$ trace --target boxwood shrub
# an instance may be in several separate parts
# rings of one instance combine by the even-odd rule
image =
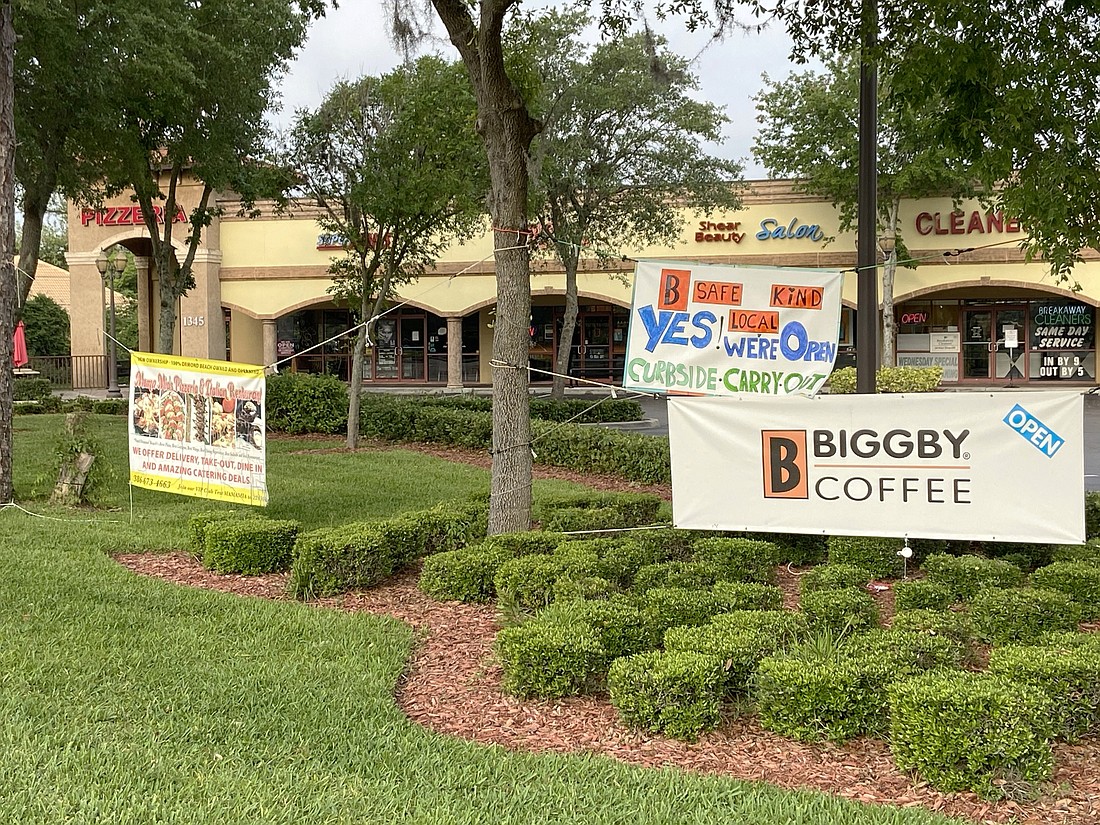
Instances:
[[[537,503],[536,514],[539,521],[545,521],[554,515],[555,511],[565,509],[611,509],[617,511],[620,515],[621,526],[645,526],[653,523],[656,519],[662,502],[659,496],[646,493],[614,492],[603,492],[593,491],[545,497],[540,498]]]
[[[1100,565],[1100,540],[1090,538],[1084,545],[1060,545],[1055,547],[1051,555],[1051,562],[1084,562],[1094,565]]]
[[[934,392],[942,381],[943,367],[883,366],[876,371],[876,393],[903,393]],[[856,367],[845,367],[832,372],[829,379],[829,392],[833,394],[850,394],[856,392]]]
[[[724,676],[724,689],[733,695],[747,693],[749,681],[761,660],[783,648],[790,641],[762,630],[737,629],[711,624],[702,626],[686,627],[672,627],[665,632],[664,647],[666,651],[689,651],[715,657],[720,661]]]
[[[903,545],[902,539],[879,537],[830,536],[828,540],[828,560],[830,564],[844,564],[866,569],[874,578],[887,578],[901,575],[903,571],[903,560],[898,554]]]
[[[906,771],[913,771],[942,792],[971,790],[991,799],[1002,794],[1003,782],[1042,781],[1050,778],[1053,761],[1050,739],[1052,734],[1050,701],[1042,692],[1000,676],[962,671],[942,671],[919,675],[899,682],[890,687],[890,745],[897,766]]]
[[[642,566],[636,573],[632,585],[633,592],[642,593],[656,587],[669,587],[699,589],[706,589],[714,585],[717,578],[717,572],[713,564],[702,562],[669,561]]]
[[[907,580],[898,582],[893,587],[896,611],[901,611],[926,609],[931,610],[947,610],[954,602],[954,592],[948,585],[928,580]]]
[[[778,563],[779,549],[774,543],[744,538],[728,537],[703,538],[694,543],[692,552],[694,561],[708,563],[714,568],[719,580],[773,584],[776,580],[775,568]]]
[[[734,610],[715,615],[711,620],[712,625],[733,631],[760,631],[781,640],[784,645],[804,639],[810,630],[804,614],[782,610]]]
[[[812,592],[850,588],[864,589],[874,577],[869,570],[855,565],[843,563],[828,563],[816,567],[808,571],[799,578],[800,593],[804,594]]]
[[[519,696],[552,698],[583,693],[600,680],[607,665],[607,654],[592,626],[584,622],[554,622],[530,621],[523,624],[504,628],[498,635],[495,647],[503,668],[502,684],[506,691]]]
[[[996,644],[1034,640],[1049,631],[1066,631],[1076,629],[1079,619],[1077,608],[1069,597],[1056,591],[1022,587],[981,591],[973,600],[968,612],[977,634],[982,640]]]
[[[823,563],[827,557],[827,547],[828,537],[823,534],[796,534],[748,532],[744,534],[746,538],[771,542],[778,548],[777,564],[789,564],[797,566],[808,566]]]
[[[718,602],[720,610],[724,612],[746,610],[776,610],[782,606],[783,592],[778,586],[758,583],[717,581],[712,590]]]
[[[620,601],[578,601],[553,604],[538,614],[537,620],[544,623],[561,623],[584,622],[594,629],[607,656],[608,663],[615,658],[634,654],[646,650],[652,642],[641,613],[637,607]]]
[[[215,522],[236,520],[242,517],[237,511],[229,510],[212,510],[195,513],[189,518],[187,527],[188,547],[200,560],[206,551],[206,526]]]
[[[951,591],[952,601],[969,601],[982,589],[1018,587],[1023,581],[1023,573],[1019,568],[1008,562],[998,559],[990,559],[971,555],[955,556],[944,554],[932,554],[926,558],[921,566],[929,581],[946,586]]]
[[[587,576],[566,572],[555,580],[552,592],[553,602],[576,601],[605,600],[619,591],[615,584],[605,578],[597,576]]]
[[[510,559],[501,565],[494,578],[494,585],[500,607],[509,612],[528,612],[540,610],[553,601],[555,582],[566,573],[566,563],[562,558],[552,555],[528,555]]]
[[[571,538],[560,533],[540,531],[520,531],[522,532],[495,534],[488,537],[484,540],[495,547],[506,549],[514,556],[535,555],[552,553],[557,547]]]
[[[669,560],[672,555],[671,549],[656,542],[640,542],[633,536],[612,538],[613,544],[606,547],[601,553],[608,576],[621,587],[630,587],[640,569],[648,565],[656,564]]]
[[[724,691],[724,675],[719,657],[687,651],[650,651],[616,659],[611,664],[608,675],[608,684],[611,702],[627,725],[667,734],[680,739],[694,740],[700,732],[716,727],[720,717],[720,701]]]
[[[559,532],[582,532],[612,530],[621,530],[631,527],[621,511],[611,507],[600,508],[561,508],[553,510],[541,523],[543,529]]]
[[[481,603],[493,601],[496,595],[494,578],[503,564],[514,557],[513,549],[487,541],[457,550],[433,554],[426,558],[421,569],[418,587],[428,596],[439,601],[455,601]]]
[[[971,645],[975,637],[975,632],[968,614],[948,610],[914,609],[896,613],[890,627],[896,631],[912,632],[952,639],[965,646]]]
[[[220,573],[235,573],[253,575],[284,570],[289,567],[293,556],[293,550],[300,525],[297,521],[258,519],[253,518],[229,521],[214,521],[207,524],[204,532],[205,546],[203,557],[203,566]]]
[[[652,638],[658,641],[662,639],[666,630],[670,627],[707,624],[718,611],[718,603],[713,593],[708,590],[704,591],[684,588],[655,588],[645,592],[640,598],[643,617]]]
[[[570,468],[590,473],[615,475],[645,484],[670,483],[671,477],[668,438],[618,431],[605,428],[532,421],[531,426],[536,463]]]
[[[1079,608],[1082,619],[1090,620],[1100,616],[1100,567],[1086,562],[1056,562],[1035,571],[1030,578],[1033,586],[1063,593],[1071,598]]]
[[[828,631],[841,635],[879,626],[879,611],[872,597],[866,591],[855,588],[812,592],[803,595],[800,600],[800,607],[812,631]]]
[[[1100,730],[1100,649],[1093,647],[1060,647],[1017,645],[1008,645],[992,650],[988,671],[1031,686],[1041,691],[1051,700],[1055,735],[1070,740]]]
[[[266,425],[269,430],[298,434],[305,433],[335,433],[346,432],[349,401],[347,385],[334,376],[299,373],[284,373],[266,378]]]

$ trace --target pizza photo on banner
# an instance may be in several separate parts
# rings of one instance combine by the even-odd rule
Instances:
[[[636,267],[623,388],[659,393],[722,396],[750,394],[766,396],[815,395],[833,370],[837,354],[841,304],[842,274],[837,270],[729,266],[681,262],[640,260]]]
[[[135,486],[190,496],[261,506],[267,505],[265,424],[266,410],[264,367],[221,361],[132,352],[129,397],[129,455],[130,483]]]

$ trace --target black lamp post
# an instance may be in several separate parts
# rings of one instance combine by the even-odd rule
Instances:
[[[114,257],[108,258],[105,251],[101,252],[96,261],[97,269],[108,285],[109,297],[108,370],[107,397],[120,398],[121,394],[118,384],[117,376],[118,362],[117,358],[115,292],[114,287],[116,274],[121,274],[125,269],[127,262],[126,254],[120,248]]]
[[[877,203],[877,67],[871,52],[875,44],[878,22],[877,0],[863,0],[861,10],[862,48],[860,72],[858,138],[857,288],[856,342],[857,346],[857,393],[874,393],[876,389],[876,375],[879,361],[878,306],[877,290],[878,278],[876,247]]]

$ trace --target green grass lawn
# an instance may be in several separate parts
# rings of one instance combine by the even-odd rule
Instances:
[[[743,825],[948,822],[930,813],[858,805],[815,793],[793,793],[762,784],[631,767],[600,757],[517,754],[429,733],[408,722],[391,696],[414,639],[409,629],[398,621],[192,590],[138,577],[112,562],[107,553],[125,549],[184,547],[187,517],[212,503],[134,489],[132,522],[126,484],[124,420],[96,417],[90,422],[116,475],[100,492],[97,511],[62,511],[45,505],[62,416],[16,418],[16,498],[39,517],[6,507],[0,517],[0,823],[517,823],[737,823]],[[406,452],[300,453],[320,443],[277,441],[269,445],[270,516],[299,519],[306,528],[417,509],[487,489],[487,472]],[[563,492],[569,485],[539,483],[535,495]]]

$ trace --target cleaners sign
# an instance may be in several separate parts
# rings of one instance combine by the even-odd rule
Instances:
[[[265,427],[266,410],[264,368],[255,365],[136,352],[131,353],[129,424],[130,483],[135,486],[179,494],[260,506],[267,505]]]
[[[680,528],[1023,542],[1078,543],[1084,542],[1083,405],[1081,393],[1030,393],[830,396],[780,400],[759,397],[670,399],[669,407],[674,523]]]
[[[633,303],[623,384],[628,388],[682,394],[717,395],[812,395],[818,391],[832,370],[836,358],[842,276],[835,270],[732,267],[663,261],[639,261],[635,273]]]

